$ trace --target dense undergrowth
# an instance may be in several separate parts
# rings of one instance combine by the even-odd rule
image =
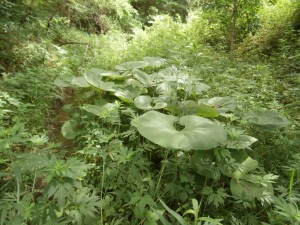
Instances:
[[[300,219],[299,202],[299,156],[300,118],[299,113],[300,79],[299,4],[293,1],[283,0],[249,8],[250,21],[241,16],[237,22],[237,42],[234,52],[228,52],[228,31],[230,24],[221,10],[222,4],[213,7],[209,1],[157,1],[153,6],[142,1],[85,1],[66,1],[66,5],[57,1],[31,3],[19,0],[15,2],[7,1],[0,3],[1,22],[0,35],[0,71],[2,75],[0,86],[0,224],[10,225],[27,224],[164,224],[228,224],[232,225],[249,224],[299,224]],[[249,21],[258,23],[251,28]]]

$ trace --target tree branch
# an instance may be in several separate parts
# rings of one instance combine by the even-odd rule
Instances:
[[[59,46],[61,46],[69,44],[75,44],[84,45],[88,45],[89,43],[80,42],[76,42],[70,41],[71,42],[67,42],[59,43]]]

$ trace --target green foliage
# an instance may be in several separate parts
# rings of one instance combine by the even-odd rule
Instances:
[[[15,103],[14,112],[10,112],[14,117],[13,122],[18,122],[32,124],[37,128],[41,129],[47,121],[44,114],[51,116],[51,111],[49,110],[49,106],[54,103],[55,99],[60,98],[61,95],[58,92],[52,82],[54,76],[56,71],[55,70],[39,69],[29,69],[25,71],[14,74],[5,74],[5,78],[0,81],[1,89],[5,91],[9,91],[9,95],[21,103],[17,105]],[[35,117],[27,116],[22,117],[21,114],[28,115],[35,115]]]
[[[226,139],[226,134],[222,127],[207,119],[198,117],[193,115],[181,117],[180,120],[178,117],[170,116],[153,111],[150,111],[132,121],[132,125],[136,127],[141,135],[153,142],[162,146],[166,148],[174,149],[189,150],[206,150],[214,148],[223,143]],[[177,122],[180,125],[184,127],[182,130],[178,130],[172,125]]]
[[[250,116],[240,121],[240,128],[236,119],[233,126],[229,121],[222,126],[215,122],[201,116],[217,118],[221,124],[228,115],[236,112],[236,103],[229,98],[215,97],[208,99],[201,99],[197,101],[209,87],[196,79],[192,79],[185,73],[173,66],[165,68],[155,66],[162,66],[163,59],[146,57],[144,61],[135,61],[123,63],[115,67],[118,71],[111,71],[95,68],[88,70],[82,78],[78,77],[72,78],[77,82],[69,81],[69,85],[78,84],[86,89],[88,84],[92,90],[97,92],[108,101],[91,101],[95,104],[83,104],[81,116],[75,113],[73,118],[65,123],[62,129],[63,135],[68,138],[68,133],[75,134],[71,138],[77,141],[90,143],[94,146],[111,149],[111,145],[123,140],[124,145],[133,148],[144,149],[140,152],[147,158],[146,149],[151,145],[150,151],[158,155],[162,164],[160,170],[152,173],[157,174],[157,180],[150,179],[152,183],[149,190],[142,195],[137,192],[131,202],[134,206],[134,214],[137,218],[143,218],[148,215],[147,221],[153,223],[159,219],[164,223],[168,224],[167,220],[156,210],[156,220],[147,214],[150,207],[157,210],[154,201],[160,190],[172,184],[165,192],[169,195],[178,191],[174,183],[163,175],[167,173],[173,173],[169,163],[178,163],[178,158],[170,153],[179,149],[184,165],[181,169],[192,169],[189,173],[199,176],[203,176],[214,181],[230,178],[230,189],[234,199],[245,207],[254,207],[254,201],[258,200],[263,204],[270,204],[274,195],[272,184],[279,177],[266,172],[258,166],[258,161],[252,159],[244,149],[248,149],[257,139],[246,134],[242,127],[251,123]],[[217,207],[224,204],[229,197],[228,190],[218,186],[214,187],[217,191],[200,183],[185,178],[191,186],[198,185],[203,187],[202,195],[207,196],[207,205],[213,204]],[[265,123],[276,128],[280,128],[287,125],[286,123],[277,127],[278,121],[274,121],[268,116],[261,115],[260,119]],[[162,108],[152,104],[152,98],[160,99],[165,102]],[[159,146],[154,145],[138,137],[134,128],[144,137]],[[86,130],[93,130],[97,136],[80,131],[84,126]],[[109,185],[108,180],[111,175],[109,173],[104,181]],[[286,119],[272,111],[275,117]],[[132,127],[128,126],[128,122],[123,121],[131,121]],[[94,118],[95,122],[91,123],[89,118]],[[70,126],[72,121],[76,121],[75,125]],[[148,158],[150,163],[154,159]],[[214,112],[212,107],[217,107]],[[184,173],[180,170],[176,173]],[[190,194],[194,192],[192,187]],[[176,214],[175,218],[181,218]],[[86,115],[84,111],[91,114]]]
[[[239,51],[243,53],[229,59],[227,54],[214,51],[208,44],[219,50],[227,49],[232,22],[233,1],[100,1],[96,0],[48,1],[6,1],[0,3],[1,24],[0,33],[0,71],[2,76],[0,98],[0,224],[144,224],[148,225],[167,224],[283,224],[298,224],[299,187],[299,157],[297,153],[299,144],[298,86],[299,58],[299,22],[298,3],[284,0],[270,1],[239,1],[236,28],[236,42],[245,42],[239,46]],[[249,51],[257,61],[246,61],[244,53]],[[261,55],[268,56],[265,61],[258,61]],[[249,33],[254,36],[244,39]],[[257,49],[250,50],[250,44]],[[143,30],[139,21],[144,23]]]
[[[273,50],[278,49],[279,43],[281,39],[291,38],[294,35],[290,35],[293,33],[293,25],[295,22],[295,17],[296,13],[299,9],[299,4],[297,1],[283,0],[279,0],[274,4],[265,1],[265,3],[258,13],[258,14],[261,19],[261,23],[260,27],[258,31],[255,35],[251,35],[246,39],[242,45],[240,50],[245,53],[253,54],[257,53],[269,56],[271,55]]]

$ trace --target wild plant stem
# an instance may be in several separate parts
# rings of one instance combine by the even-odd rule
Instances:
[[[166,165],[165,160],[166,162],[168,154],[169,153],[165,152],[164,159],[162,161],[163,163],[159,173],[159,177],[155,190],[155,194],[156,196],[161,182],[162,176],[164,172]]]
[[[16,179],[17,185],[17,203],[19,203],[20,197],[20,184],[19,179]]]
[[[293,189],[294,181],[295,171],[294,168],[291,172],[290,182],[289,187],[289,195],[292,193]]]
[[[34,190],[35,185],[36,181],[36,173],[35,171],[33,182],[32,189],[32,193]]]
[[[201,198],[199,205],[199,211],[200,211],[202,204],[203,199],[203,195],[202,193]],[[205,178],[204,186],[202,187],[206,187],[207,181],[207,175]],[[206,207],[206,205],[204,205],[204,207],[202,211],[202,216],[204,216],[204,211]]]
[[[100,213],[100,217],[101,217],[100,221],[101,225],[103,225],[103,206],[102,208],[103,202],[103,197],[104,181],[105,165],[105,158],[103,158],[102,170],[102,174],[101,189],[101,200]]]

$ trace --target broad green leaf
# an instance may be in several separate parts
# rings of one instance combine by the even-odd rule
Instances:
[[[260,186],[258,184],[254,184],[243,180],[239,180],[232,178],[230,183],[230,187],[232,194],[243,200],[254,201],[257,196],[257,190],[258,192],[260,190]]]
[[[131,73],[127,71],[120,74],[120,73],[112,71],[105,71],[97,73],[104,79],[104,77],[111,79],[121,80],[122,79],[132,76],[132,74]]]
[[[147,86],[151,86],[154,82],[152,78],[151,80],[151,76],[144,72],[138,69],[134,69],[132,70],[133,74],[133,77],[147,87]]]
[[[60,79],[58,78],[54,80],[54,85],[55,85],[60,88],[63,88],[71,86],[70,82],[71,82],[70,80],[66,79]]]
[[[223,128],[223,127],[208,119],[192,115],[188,116],[184,116],[180,118],[170,115],[168,115],[154,111],[149,111],[132,121],[132,125],[136,127],[142,136],[153,142],[166,148],[186,150],[207,150],[218,146],[225,142],[226,138],[226,133]],[[185,127],[183,129],[177,130],[174,125],[176,122],[180,125]]]
[[[148,66],[149,64],[148,62],[142,61],[133,61],[129,62],[126,62],[116,66],[115,68],[118,70],[123,71],[135,69],[144,68]]]
[[[63,125],[61,129],[61,132],[64,138],[65,137],[67,139],[73,139],[75,138],[77,134],[76,135],[75,127],[76,125],[74,121],[68,120],[70,121],[66,121]]]
[[[106,70],[98,68],[92,68],[90,69],[86,72],[91,73],[97,75],[101,75],[103,73],[108,72]]]
[[[128,78],[127,80],[126,78],[124,85],[130,88],[135,90],[139,90],[140,94],[147,94],[148,92],[148,91],[145,85],[144,85],[137,80],[132,78]]]
[[[115,78],[121,77],[123,76],[118,73],[119,72],[110,71],[101,71],[103,72],[99,72],[99,76],[100,75],[104,77],[108,77]]]
[[[49,161],[46,154],[42,153],[37,154],[33,152],[29,153],[27,153],[19,154],[18,157],[19,162],[21,162],[20,164],[22,171],[28,171],[32,172],[36,170],[40,169],[46,166],[48,166],[47,165]],[[1,178],[1,173],[0,176]]]
[[[101,118],[106,118],[110,116],[118,114],[118,112],[115,106],[115,104],[111,103],[107,103],[103,105],[91,105],[87,104],[82,107],[82,108],[88,112],[89,112],[95,115],[100,117]]]
[[[165,80],[168,81],[177,81],[179,76],[180,76],[181,72],[182,71],[178,70],[175,66],[171,66],[166,68],[165,68],[159,71],[157,75],[161,77],[165,77]]]
[[[98,89],[106,91],[112,91],[112,92],[116,90],[116,86],[115,83],[111,82],[106,82],[102,81],[102,77],[101,72],[102,71],[104,70],[94,68],[88,71],[84,74],[84,77],[89,84]]]
[[[211,151],[195,151],[192,156],[191,158],[191,162],[196,173],[197,173],[203,176],[213,179],[216,177],[212,168],[211,168],[213,165],[213,155]]]
[[[193,84],[193,94],[198,95],[202,93],[204,91],[206,91],[211,87],[203,83],[197,82],[195,83],[197,84]]]
[[[267,187],[265,187],[257,183],[255,183],[240,179],[238,180],[234,178],[232,178],[230,183],[230,187],[232,194],[236,196],[241,199],[249,201],[254,201],[257,197],[257,199],[261,197],[262,196],[264,192],[268,192],[271,194],[273,194],[273,188],[271,184],[268,184]]]
[[[218,117],[219,115],[218,111],[214,108],[208,105],[201,103],[203,104],[199,104],[197,112],[197,115],[205,117]]]
[[[176,82],[161,82],[163,83],[159,83],[156,87],[156,93],[160,95],[169,96],[173,95],[172,94],[172,93],[176,93],[177,89],[176,91],[177,86]]]
[[[129,103],[133,102],[134,98],[135,98],[141,94],[139,90],[134,88],[128,87],[127,88],[119,89],[114,93],[115,96],[119,98],[125,102]]]
[[[188,101],[179,102],[176,104],[170,105],[170,109],[166,109],[176,115],[196,115],[204,117],[218,117],[219,115],[218,111],[212,107],[203,103],[195,103],[197,102],[190,100],[186,100]]]
[[[253,143],[257,141],[257,139],[251,136],[245,135],[241,135],[236,139],[229,138],[228,137],[226,146],[229,148],[234,149],[246,149],[250,147]]]
[[[236,102],[230,98],[228,97],[215,97],[208,100],[208,104],[209,104],[213,106],[221,113],[225,113],[234,110],[236,106]]]
[[[237,170],[234,173],[233,171],[232,177],[236,178],[234,179],[239,179],[241,178],[249,172],[253,171],[254,170],[258,167],[258,163],[257,161],[252,159],[251,157],[247,157],[239,166]]]
[[[265,111],[258,111],[254,112],[254,111],[248,113],[245,117],[245,118],[250,124],[254,125],[263,129],[270,130],[282,128],[288,125],[290,122],[284,117],[277,112],[272,110],[267,110]]]
[[[159,109],[163,108],[167,106],[167,103],[165,102],[159,101],[159,100],[157,101],[153,98],[149,96],[139,96],[134,99],[134,103],[137,108],[144,110],[148,110]]]
[[[159,57],[144,57],[143,60],[149,63],[149,66],[156,67],[158,67],[164,64],[165,64],[166,61],[167,60]]]
[[[186,100],[188,101],[177,102],[176,107],[177,105],[177,109],[175,110],[176,114],[185,115],[197,115],[200,110],[200,108],[198,104],[195,101],[191,100]],[[175,105],[174,106],[175,108]]]
[[[130,73],[126,73],[126,72],[121,74],[117,72],[113,71],[108,71],[103,69],[97,68],[92,68],[86,72],[91,73],[95,75],[99,75],[101,78],[106,77],[108,77],[114,79],[124,78],[132,75]]]
[[[258,168],[258,162],[250,157],[245,150],[231,150],[231,155],[238,164],[239,162],[239,165],[236,171],[233,172],[232,176],[236,178],[237,179],[241,178],[248,173]]]
[[[128,86],[130,86],[134,88],[139,88],[137,89],[141,90],[145,89],[142,83],[141,83],[135,79],[131,78],[127,79],[126,78],[125,84]]]
[[[80,87],[87,87],[91,86],[89,84],[84,77],[73,77],[71,84],[76,85]]]

